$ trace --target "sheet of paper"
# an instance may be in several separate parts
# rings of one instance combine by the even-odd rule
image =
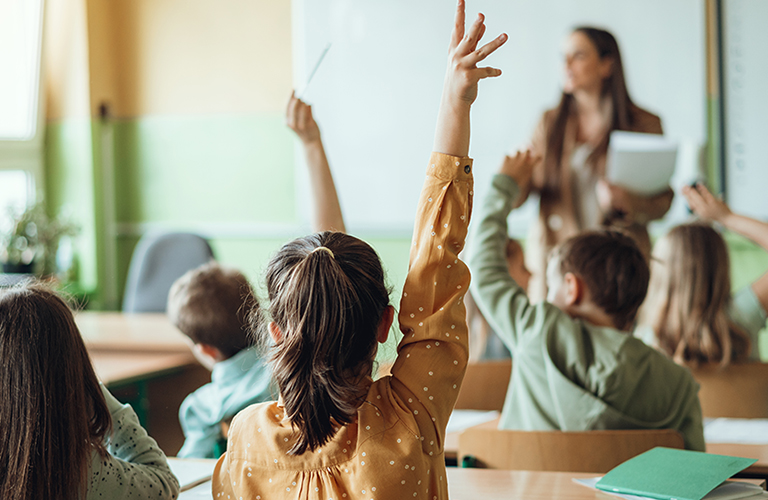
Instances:
[[[720,418],[716,419],[705,419],[704,428],[705,441],[709,443],[727,443],[750,444],[768,444],[768,419],[743,419]]]
[[[676,164],[678,145],[660,135],[618,131],[612,131],[610,137],[606,169],[606,177],[608,181],[636,193],[644,195],[653,195],[665,191],[669,186]]]
[[[212,485],[210,481],[207,481],[203,483],[189,489],[185,491],[182,491],[177,500],[212,500],[213,496],[212,491]]]
[[[214,468],[217,461],[212,459],[188,459],[168,458],[168,462],[171,470],[178,479],[182,492],[211,479]]]
[[[499,417],[500,413],[496,411],[468,410],[454,410],[451,415],[448,422],[446,433],[460,432],[470,427],[491,421]]]

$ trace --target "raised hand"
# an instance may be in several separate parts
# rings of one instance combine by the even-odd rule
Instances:
[[[286,123],[288,127],[292,129],[301,140],[306,144],[320,140],[320,130],[312,115],[312,107],[296,97],[293,91],[286,110]]]
[[[695,187],[686,186],[682,188],[682,193],[688,202],[689,205],[696,215],[702,218],[718,222],[723,223],[732,213],[727,204],[715,196],[701,183],[697,183]]]
[[[470,28],[465,33],[465,9],[464,0],[459,0],[449,49],[449,56],[435,138],[434,147],[435,151],[458,156],[468,156],[470,130],[469,121],[469,109],[477,97],[479,80],[490,77],[501,76],[501,70],[490,67],[478,67],[477,65],[507,41],[507,35],[503,34],[477,49],[478,45],[485,31],[484,16],[480,14]]]
[[[529,148],[524,151],[517,151],[514,156],[505,156],[500,169],[499,173],[506,175],[514,179],[518,185],[520,189],[524,192],[528,189],[530,182],[534,165],[540,160],[540,157],[533,154]]]
[[[465,11],[464,0],[459,0],[449,50],[449,61],[446,76],[443,97],[452,100],[456,99],[471,104],[475,101],[477,94],[477,85],[480,79],[500,76],[502,70],[490,67],[477,68],[477,64],[482,61],[502,45],[507,39],[507,35],[503,34],[479,48],[477,47],[485,32],[486,28],[484,23],[485,17],[481,13],[465,34]]]

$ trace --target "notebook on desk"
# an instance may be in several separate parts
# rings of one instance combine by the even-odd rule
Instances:
[[[596,488],[609,492],[633,495],[662,500],[700,500],[730,477],[756,462],[754,459],[717,455],[685,450],[656,447],[621,464],[610,471],[595,484]]]

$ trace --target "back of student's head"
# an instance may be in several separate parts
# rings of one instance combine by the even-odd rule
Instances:
[[[384,282],[383,268],[377,254],[367,243],[346,234],[337,232],[324,232],[297,239],[283,246],[268,265],[266,279],[270,303],[269,314],[282,335],[274,347],[273,362],[274,377],[285,406],[286,414],[298,431],[298,437],[291,450],[296,455],[319,448],[333,436],[337,427],[352,421],[367,389],[363,381],[370,375],[377,346],[377,330],[389,303],[389,292]]]
[[[217,348],[228,359],[249,345],[247,320],[250,309],[258,306],[251,287],[246,277],[238,271],[225,268],[214,262],[210,262],[186,273],[173,284],[169,293],[167,313],[171,321],[194,342],[206,344]]]
[[[652,263],[651,294],[643,310],[643,322],[651,325],[657,336],[659,348],[681,363],[689,362],[698,363],[718,362],[724,364],[748,358],[750,346],[749,336],[729,319],[728,310],[731,298],[730,269],[727,247],[722,237],[710,225],[701,223],[678,225],[656,244]]]
[[[111,424],[110,415],[81,337],[68,306],[58,295],[41,285],[29,283],[0,291],[0,408],[0,498],[16,500],[27,499],[84,499],[92,450],[106,453],[103,443]]]
[[[633,238],[622,232],[613,230],[601,230],[582,233],[567,240],[554,250],[551,258],[557,259],[561,276],[571,273],[583,280],[591,301],[610,317],[616,328],[624,330],[630,327],[647,293],[649,278],[649,268],[646,260]]]

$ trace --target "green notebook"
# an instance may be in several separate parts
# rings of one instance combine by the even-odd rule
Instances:
[[[741,471],[758,460],[718,455],[684,450],[656,447],[621,464],[610,471],[596,484],[597,488],[605,491],[649,497],[664,500],[700,500],[712,490],[734,474]]]

